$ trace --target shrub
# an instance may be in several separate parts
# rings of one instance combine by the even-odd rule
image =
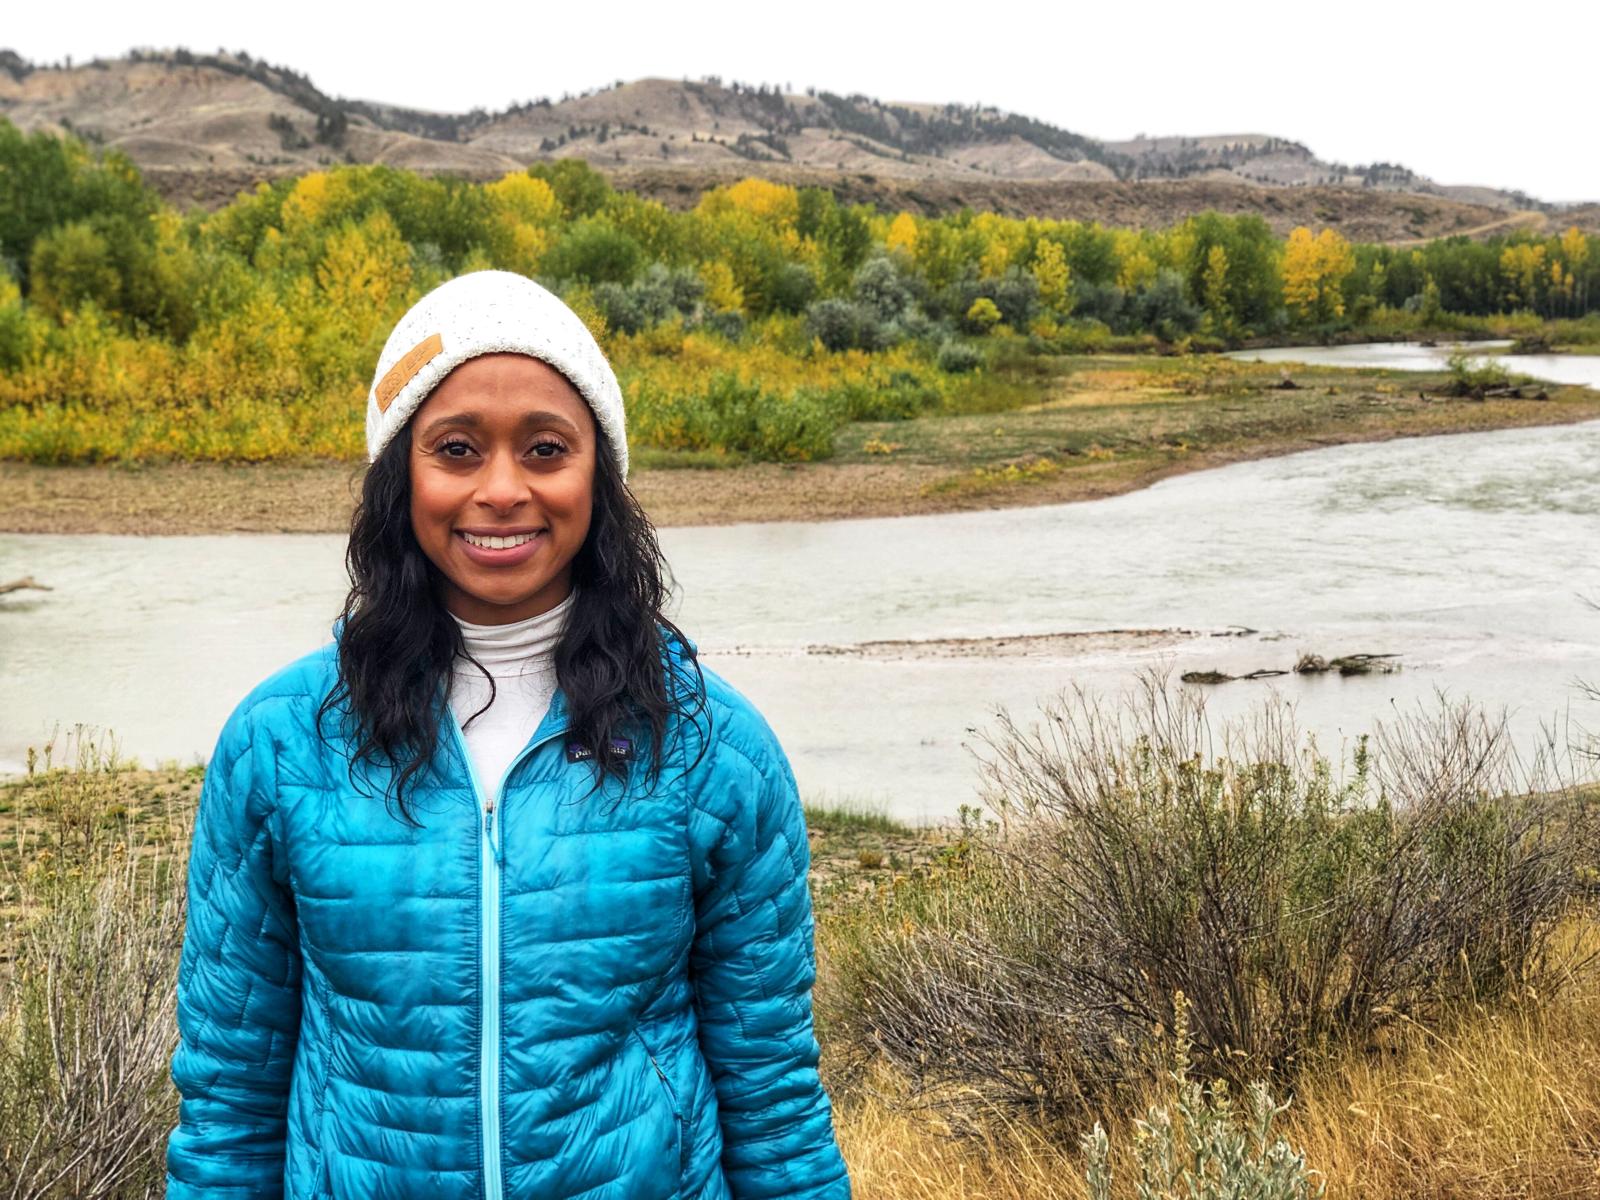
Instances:
[[[973,371],[982,365],[984,356],[979,348],[966,342],[949,339],[940,344],[936,360],[939,368],[947,373],[958,374]]]
[[[167,1134],[176,1122],[178,1097],[168,1074],[176,1036],[175,989],[185,910],[183,861],[190,817],[170,809],[138,828],[125,818],[126,769],[78,729],[74,770],[50,768],[14,786],[11,795],[54,828],[50,840],[24,832],[9,847],[4,891],[24,915],[6,931],[15,958],[0,1007],[0,1184],[7,1194],[51,1200],[69,1197],[106,1198],[160,1194]]]
[[[993,329],[1001,320],[1001,313],[993,300],[985,296],[979,296],[965,311],[963,317],[964,326],[970,331],[976,333],[986,333]]]
[[[814,297],[817,287],[816,279],[807,267],[799,263],[784,263],[771,273],[769,284],[769,306],[772,311],[793,314],[803,312]]]
[[[569,279],[598,284],[604,282],[628,283],[637,275],[644,262],[644,251],[635,239],[599,218],[585,218],[575,223],[566,234],[546,255],[540,264],[541,270],[556,279]]]
[[[656,325],[674,315],[693,318],[701,313],[705,284],[693,270],[673,270],[659,263],[650,266],[641,277],[629,285],[613,282],[600,283],[594,290],[595,301],[605,318],[607,329],[625,333],[636,333]]]
[[[1248,1107],[1241,1113],[1225,1080],[1216,1080],[1208,1088],[1190,1077],[1183,997],[1178,997],[1177,1067],[1169,1073],[1171,1095],[1168,1103],[1151,1106],[1145,1119],[1135,1121],[1134,1158],[1139,1171],[1137,1196],[1175,1200],[1307,1200],[1324,1195],[1325,1185],[1307,1166],[1305,1158],[1281,1138],[1269,1141],[1273,1120],[1290,1106],[1275,1104],[1265,1081],[1255,1081],[1247,1088]],[[1110,1141],[1099,1121],[1081,1140],[1090,1200],[1112,1200],[1113,1175]]]
[[[647,387],[634,389],[641,408],[648,410],[647,422],[656,427],[670,421],[674,432],[671,448],[689,450],[725,449],[768,461],[813,460],[832,455],[833,434],[839,422],[836,400],[824,393],[803,387],[786,394],[744,380],[732,372],[718,371],[695,393],[673,396],[653,395]]]
[[[1450,395],[1482,398],[1488,391],[1510,387],[1513,382],[1513,376],[1503,365],[1491,359],[1479,361],[1464,353],[1455,353],[1448,358],[1447,364],[1451,379],[1447,389]]]
[[[702,321],[707,330],[730,342],[738,342],[742,337],[747,327],[746,319],[740,311],[716,311],[706,314]]]
[[[1338,1046],[1372,1047],[1392,1020],[1436,1020],[1464,999],[1488,1004],[1526,983],[1545,991],[1559,978],[1550,936],[1556,918],[1574,900],[1597,845],[1593,799],[1546,786],[1542,768],[1516,770],[1503,724],[1462,706],[1402,719],[1360,742],[1348,776],[1303,744],[1282,703],[1264,707],[1253,723],[1213,731],[1195,692],[1170,695],[1163,680],[1147,676],[1138,697],[1115,709],[1078,695],[1047,703],[1040,726],[1025,734],[1002,711],[998,733],[986,735],[985,798],[1002,820],[968,829],[958,866],[896,894],[872,920],[839,935],[834,1020],[936,1098],[954,1089],[995,1106],[1065,1115],[1149,1076],[1152,1029],[1173,1027],[1172,995],[1192,996],[1194,1044],[1213,1074],[1233,1079],[1286,1078],[1305,1054]]]
[[[806,313],[808,329],[828,350],[839,351],[855,349],[871,351],[884,348],[892,342],[890,329],[871,308],[858,302],[831,297],[812,304]]]
[[[1183,277],[1176,271],[1162,269],[1150,286],[1133,295],[1131,307],[1137,322],[1142,327],[1153,330],[1167,341],[1173,341],[1198,329],[1203,315],[1201,308],[1189,299]]]
[[[1031,273],[1013,267],[997,278],[979,279],[969,276],[951,285],[940,297],[942,309],[960,322],[967,332],[980,333],[998,323],[1004,323],[1017,330],[1027,330],[1039,312],[1039,283]]]
[[[913,301],[912,292],[894,262],[886,256],[879,255],[868,260],[855,273],[851,284],[852,298],[880,321],[885,323],[898,321],[911,309]]]
[[[1110,329],[1122,330],[1127,299],[1127,291],[1115,284],[1098,284],[1074,281],[1074,316],[1088,322],[1099,322]]]

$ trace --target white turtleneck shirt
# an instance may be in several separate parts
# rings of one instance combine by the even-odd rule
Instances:
[[[574,588],[563,601],[545,613],[523,620],[501,625],[481,625],[454,618],[462,630],[466,651],[494,677],[495,691],[492,705],[468,722],[473,713],[490,701],[489,681],[473,664],[458,656],[454,666],[450,697],[451,708],[462,726],[468,751],[487,803],[497,803],[501,777],[532,736],[548,710],[556,685],[553,652],[577,592]]]

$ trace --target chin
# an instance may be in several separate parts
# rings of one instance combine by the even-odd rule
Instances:
[[[490,591],[470,593],[478,602],[499,607],[515,607],[529,603],[537,596],[540,589],[536,588],[509,592],[498,592]]]

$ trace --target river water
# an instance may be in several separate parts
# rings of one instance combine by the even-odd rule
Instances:
[[[1326,347],[1295,347],[1231,352],[1228,357],[1249,361],[1272,362],[1297,362],[1312,365],[1360,367],[1410,371],[1446,371],[1449,357],[1461,351],[1477,363],[1496,362],[1513,372],[1560,384],[1600,387],[1600,357],[1589,355],[1539,354],[1511,355],[1502,352],[1513,344],[1509,339],[1425,346],[1418,343],[1379,343]]]
[[[945,819],[976,798],[981,737],[1002,705],[1027,725],[1041,698],[1073,685],[1112,695],[1149,667],[1181,671],[1287,669],[1300,654],[1398,654],[1399,673],[1235,681],[1206,690],[1211,711],[1222,719],[1246,713],[1274,693],[1294,702],[1301,724],[1332,752],[1385,716],[1434,703],[1437,693],[1508,709],[1517,738],[1530,745],[1551,725],[1568,741],[1600,725],[1600,705],[1584,699],[1576,684],[1600,676],[1600,577],[1600,421],[1576,426],[1447,436],[1332,448],[1166,480],[1142,492],[1090,503],[928,516],[662,529],[662,544],[678,578],[672,615],[700,645],[704,661],[756,702],[784,742],[808,800],[867,802],[912,820]],[[0,598],[0,772],[16,770],[56,723],[111,728],[125,751],[149,762],[206,756],[228,711],[253,684],[284,662],[326,641],[343,593],[342,535],[151,537],[0,535],[0,580],[30,574],[54,589]],[[1294,353],[1348,361],[1356,346]],[[1008,638],[973,654],[969,638]]]

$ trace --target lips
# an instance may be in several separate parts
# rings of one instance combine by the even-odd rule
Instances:
[[[507,535],[484,536],[462,531],[462,536],[468,544],[484,549],[501,550],[510,549],[523,544],[538,536],[537,531]]]
[[[459,538],[462,551],[471,561],[484,566],[497,567],[517,565],[533,556],[549,537],[548,530],[529,531],[501,534],[475,533],[457,529],[455,536]]]

